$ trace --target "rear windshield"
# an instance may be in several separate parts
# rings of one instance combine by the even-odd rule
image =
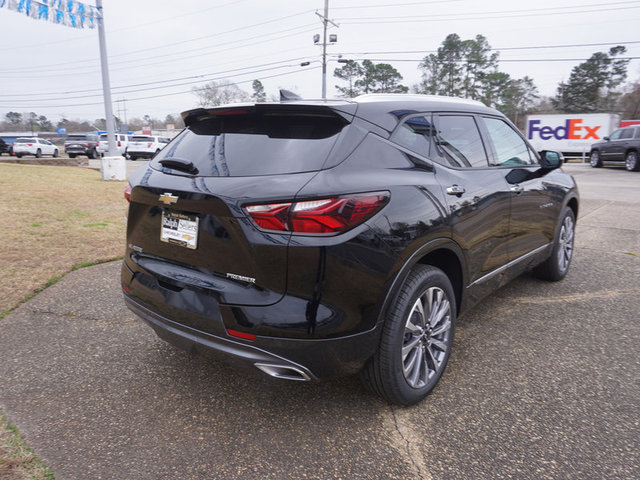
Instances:
[[[36,141],[35,139],[31,138],[19,138],[17,139],[16,139],[15,143],[35,143]]]
[[[133,136],[131,139],[132,142],[146,142],[153,141],[151,137],[147,136]]]
[[[348,123],[345,119],[332,112],[293,112],[272,110],[259,112],[250,111],[226,116],[213,116],[195,121],[178,136],[153,159],[152,164],[157,169],[164,168],[160,161],[174,159],[185,160],[192,163],[200,176],[247,176],[295,173],[320,170],[325,162],[342,130]]]
[[[87,135],[69,135],[66,140],[69,141],[82,141],[87,139],[90,137]]]

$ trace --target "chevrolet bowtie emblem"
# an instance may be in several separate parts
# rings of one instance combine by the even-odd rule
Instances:
[[[177,203],[179,197],[172,195],[173,194],[167,192],[159,196],[159,200],[166,205],[169,205]]]

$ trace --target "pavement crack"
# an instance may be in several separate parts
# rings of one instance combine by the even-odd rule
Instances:
[[[425,445],[424,439],[418,438],[406,424],[406,419],[399,418],[400,410],[389,406],[390,415],[385,415],[386,431],[389,432],[392,447],[405,457],[405,461],[410,465],[413,472],[412,477],[421,480],[433,480],[427,468],[421,448]]]

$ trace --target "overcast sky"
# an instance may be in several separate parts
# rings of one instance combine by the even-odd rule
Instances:
[[[122,119],[134,117],[150,116],[164,119],[165,114],[174,114],[196,106],[197,99],[190,89],[211,80],[230,80],[251,94],[251,81],[261,79],[270,97],[282,87],[296,91],[308,99],[321,97],[321,47],[313,44],[313,34],[322,32],[321,22],[315,11],[322,13],[325,0],[103,0],[113,101],[115,113]],[[558,82],[568,79],[571,69],[596,51],[608,51],[609,43],[636,42],[626,44],[628,57],[640,57],[640,1],[596,0],[540,0],[536,1],[474,0],[329,0],[329,16],[338,26],[329,30],[339,36],[337,44],[329,47],[327,90],[329,98],[336,95],[335,85],[341,82],[332,75],[338,55],[360,61],[365,58],[392,64],[404,76],[403,84],[411,86],[420,81],[419,62],[426,54],[436,50],[447,35],[455,32],[464,40],[479,34],[486,36],[491,46],[500,50],[500,70],[517,78],[530,75],[542,95],[553,96]],[[0,114],[32,111],[56,121],[62,118],[91,120],[104,117],[97,29],[75,29],[33,19],[0,7]],[[632,60],[628,70],[630,82],[640,80],[640,60]],[[513,48],[563,46],[559,48]],[[310,60],[309,67],[299,64]],[[599,44],[587,46],[566,45]]]

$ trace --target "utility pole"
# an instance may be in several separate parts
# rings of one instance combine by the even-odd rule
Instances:
[[[113,114],[109,75],[105,33],[104,26],[104,14],[102,4],[102,0],[96,0],[96,6],[98,13],[98,30],[102,77],[106,124],[107,128],[108,150],[107,156],[111,157],[118,156],[115,140],[115,126]]]
[[[323,42],[322,65],[322,99],[326,99],[326,77],[327,65],[326,56],[327,38],[328,16],[329,6],[328,4],[329,0],[325,0],[323,22]]]
[[[322,61],[322,99],[326,99],[326,84],[327,62],[327,31],[329,22],[336,27],[339,26],[328,18],[329,10],[329,0],[325,0],[324,7],[324,14],[320,15],[317,11],[316,13],[321,19],[323,24]],[[335,43],[337,39],[337,35],[330,35],[330,42],[331,44]],[[318,35],[314,37],[315,44],[319,40]]]

